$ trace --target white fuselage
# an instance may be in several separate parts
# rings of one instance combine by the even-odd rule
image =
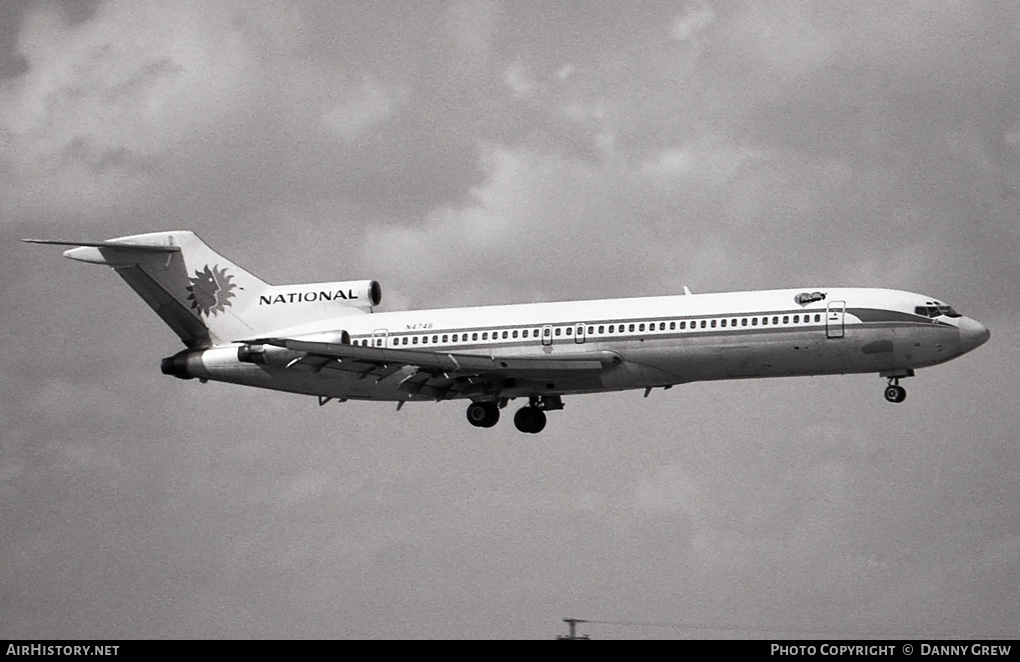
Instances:
[[[943,304],[923,295],[885,289],[813,288],[406,311],[348,315],[296,330],[300,333],[344,331],[355,345],[493,357],[551,357],[609,352],[619,357],[618,364],[595,375],[510,380],[495,397],[500,399],[660,387],[696,381],[738,378],[859,373],[905,376],[915,369],[943,363],[981,344],[989,335],[984,327],[967,317],[917,314],[918,307]],[[205,349],[190,370],[200,378],[327,397],[374,400],[430,400],[400,387],[406,375],[399,371],[380,380],[337,371],[310,372],[241,362],[237,360],[237,344]],[[825,294],[815,300],[796,297],[814,293]]]

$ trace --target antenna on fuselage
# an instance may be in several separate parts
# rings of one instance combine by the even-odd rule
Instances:
[[[684,295],[692,295],[692,293],[689,288],[685,285],[686,286],[683,286]]]

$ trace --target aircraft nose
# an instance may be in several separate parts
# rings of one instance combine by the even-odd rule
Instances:
[[[961,346],[964,352],[969,352],[983,344],[990,338],[990,330],[978,321],[965,317],[959,321],[959,334]]]

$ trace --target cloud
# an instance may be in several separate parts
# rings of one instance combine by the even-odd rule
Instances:
[[[323,120],[329,131],[344,141],[351,141],[370,127],[384,123],[399,111],[400,106],[406,103],[411,91],[409,86],[403,85],[386,86],[376,81],[366,80],[348,95],[324,111]]]
[[[715,13],[711,5],[703,1],[699,1],[690,5],[684,13],[677,17],[672,27],[671,36],[674,40],[682,41],[691,39],[704,31],[715,22]]]
[[[196,194],[194,180],[212,182],[229,172],[235,190],[273,197],[272,187],[244,182],[272,173],[278,183],[293,164],[295,135],[305,157],[328,135],[347,143],[395,117],[407,101],[412,88],[363,73],[357,78],[314,59],[307,20],[299,5],[275,3],[251,7],[246,3],[140,3],[110,0],[82,23],[67,24],[51,5],[43,5],[28,14],[18,36],[18,50],[28,64],[23,74],[0,82],[0,136],[5,148],[0,156],[0,171],[7,175],[1,209],[49,209],[54,216],[72,207],[81,211],[155,207],[181,194],[175,187],[186,187],[189,198]]]
[[[224,120],[250,101],[254,62],[243,35],[236,29],[226,29],[230,16],[223,5],[195,5],[196,11],[176,11],[171,6],[146,3],[112,2],[101,4],[94,18],[79,25],[65,25],[59,16],[43,8],[28,15],[19,36],[19,49],[29,63],[25,74],[7,82],[1,118],[5,129],[14,137],[18,164],[48,171],[75,163],[97,169],[111,153],[121,152],[138,161],[164,153],[188,134]]]
[[[456,67],[472,70],[484,66],[489,57],[500,14],[500,3],[494,0],[458,0],[447,7],[445,19],[448,36],[454,47],[453,52]]]

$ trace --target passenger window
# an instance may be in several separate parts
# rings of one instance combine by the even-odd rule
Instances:
[[[746,326],[748,325],[748,321],[747,318],[742,318],[741,321],[741,326]]]
[[[562,332],[562,330],[560,327],[556,327],[554,332],[555,336],[560,336]]]
[[[462,341],[465,342],[468,340],[468,335],[467,333],[463,333],[462,336]]]
[[[614,333],[614,325],[609,325],[608,330],[609,333]]]
[[[721,327],[726,327],[727,325],[727,321],[726,319],[722,319],[721,322]]]
[[[422,339],[422,344],[428,344],[428,338],[427,336],[423,336]]]
[[[503,339],[507,339],[509,334],[507,333],[509,332],[504,330],[502,333],[502,337]]]
[[[570,336],[571,334],[572,336],[572,327],[568,327],[565,329],[566,335]]]
[[[487,340],[488,338],[488,332],[483,332],[482,335],[482,340]]]
[[[524,338],[528,338],[528,333],[529,333],[528,329],[524,329],[522,332],[522,337]]]
[[[817,323],[821,321],[821,317],[820,314],[815,314],[814,319],[815,322]]]
[[[799,323],[799,315],[794,315],[793,318],[793,322],[794,324]]]
[[[641,332],[645,331],[645,324],[643,323],[642,322],[639,326],[639,331],[641,331]]]
[[[711,327],[714,328],[717,326],[717,320],[713,319],[712,321],[711,319]]]
[[[687,325],[687,322],[685,321],[681,321],[680,324],[680,328],[681,330],[685,330]]]
[[[418,344],[418,337],[416,336],[414,337],[412,337],[412,344]]]
[[[594,334],[594,326],[589,326],[587,330],[587,332],[590,336],[590,334]]]
[[[512,335],[513,338],[518,338],[518,330],[513,330]]]
[[[768,323],[768,317],[763,317],[761,321],[762,325],[767,325]]]
[[[751,318],[751,325],[754,326],[758,325],[758,319],[756,316],[755,318]]]
[[[707,327],[707,323],[705,320],[701,320],[700,325],[701,328],[705,328]]]
[[[446,343],[448,342],[448,335],[446,334],[445,333],[442,337],[443,342]]]
[[[602,335],[605,331],[605,326],[603,325],[599,325],[598,329],[598,333]]]
[[[635,328],[635,326],[634,324],[630,324],[629,326],[629,330],[630,332],[634,332]]]
[[[675,330],[676,328],[676,322],[670,322],[670,330]]]
[[[779,320],[778,316],[774,316],[772,319],[772,323],[773,325],[777,325],[779,323],[778,319]]]
[[[783,324],[788,324],[789,322],[789,316],[784,316],[783,319]]]
[[[434,335],[432,338],[433,345],[434,344],[438,343],[438,335]]]
[[[473,332],[472,335],[472,339],[473,341],[477,341],[478,339],[478,334],[477,332]]]

